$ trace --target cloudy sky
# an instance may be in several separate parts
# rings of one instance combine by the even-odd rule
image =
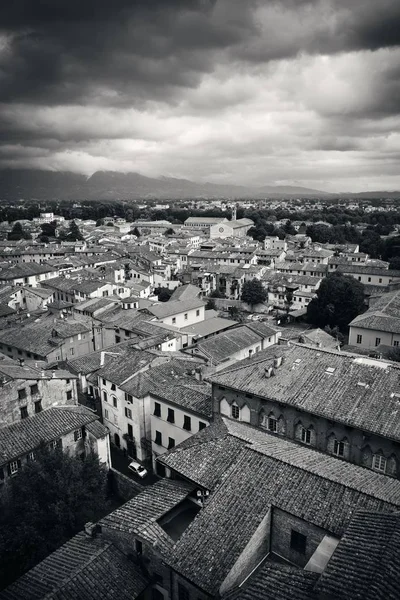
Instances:
[[[137,171],[150,176],[166,175],[204,181],[245,184],[296,184],[331,191],[355,191],[400,188],[400,0],[90,0],[14,0],[0,2],[0,167],[28,167],[57,170],[72,170],[90,175],[97,170]]]

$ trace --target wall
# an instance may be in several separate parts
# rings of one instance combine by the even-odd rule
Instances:
[[[349,336],[349,345],[359,346],[357,347],[374,350],[377,346],[376,341],[378,337],[380,340],[380,344],[389,346],[393,346],[396,340],[400,346],[400,333],[391,333],[377,330],[365,329],[361,327],[355,327],[351,326]],[[361,343],[357,343],[357,336],[362,335],[362,339]]]
[[[109,483],[113,492],[114,493],[125,502],[126,502],[135,496],[139,493],[144,489],[142,485],[126,476],[115,469],[111,467],[109,471]]]
[[[170,437],[175,440],[175,446],[189,438],[199,431],[199,422],[209,424],[209,419],[189,410],[184,410],[173,404],[161,399],[150,396],[150,423],[151,425],[150,438],[152,442],[153,468],[155,469],[155,457],[162,454],[168,450],[168,438]],[[190,416],[191,420],[191,431],[183,429],[184,415]],[[171,423],[167,421],[168,412],[168,408],[174,410],[175,423]],[[155,401],[159,403],[161,407],[161,417],[154,416]],[[156,431],[159,431],[162,435],[162,445],[155,444]]]
[[[192,309],[167,317],[162,317],[158,319],[160,322],[171,325],[174,325],[178,327],[183,327],[194,324],[199,322],[204,321],[205,315],[205,306],[200,306],[197,308]],[[185,313],[188,316],[185,319]]]
[[[42,411],[55,405],[70,405],[77,404],[77,394],[76,381],[71,375],[71,379],[32,379],[26,380],[20,379],[14,380],[0,387],[0,425],[8,425],[21,421],[21,407],[27,407],[29,417],[35,415],[35,402],[41,401]],[[19,399],[18,390],[25,389],[26,394],[25,398]],[[32,393],[31,386],[38,385],[38,393]],[[71,399],[67,399],[67,391],[71,391],[72,395]],[[46,375],[49,376],[47,371]]]
[[[251,539],[234,565],[222,584],[219,591],[221,595],[227,592],[236,586],[240,585],[244,580],[269,552],[270,548],[271,507],[257,528]]]
[[[303,520],[273,506],[271,524],[271,552],[275,553],[301,568],[305,566],[313,554],[324,537],[328,532]],[[305,555],[291,548],[291,533],[292,529],[306,536],[307,538]]]

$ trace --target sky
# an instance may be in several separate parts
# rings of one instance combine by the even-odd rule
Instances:
[[[150,176],[183,177],[194,181],[251,185],[300,185],[333,192],[400,189],[400,0],[131,0],[14,0],[0,3],[0,168],[33,168],[79,172],[89,175],[98,170],[135,171]]]

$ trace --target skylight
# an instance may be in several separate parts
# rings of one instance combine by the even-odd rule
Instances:
[[[333,374],[335,372],[336,368],[332,367],[327,367],[325,371],[328,374]]]

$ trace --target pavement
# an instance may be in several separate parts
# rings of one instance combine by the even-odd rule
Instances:
[[[148,469],[147,465],[143,464],[143,465],[148,471],[148,475],[142,479],[127,468],[132,459],[125,454],[121,449],[119,449],[112,445],[111,448],[111,457],[112,467],[118,471],[125,475],[137,483],[139,483],[144,486],[151,485],[161,479]],[[141,464],[140,461],[136,461]]]

